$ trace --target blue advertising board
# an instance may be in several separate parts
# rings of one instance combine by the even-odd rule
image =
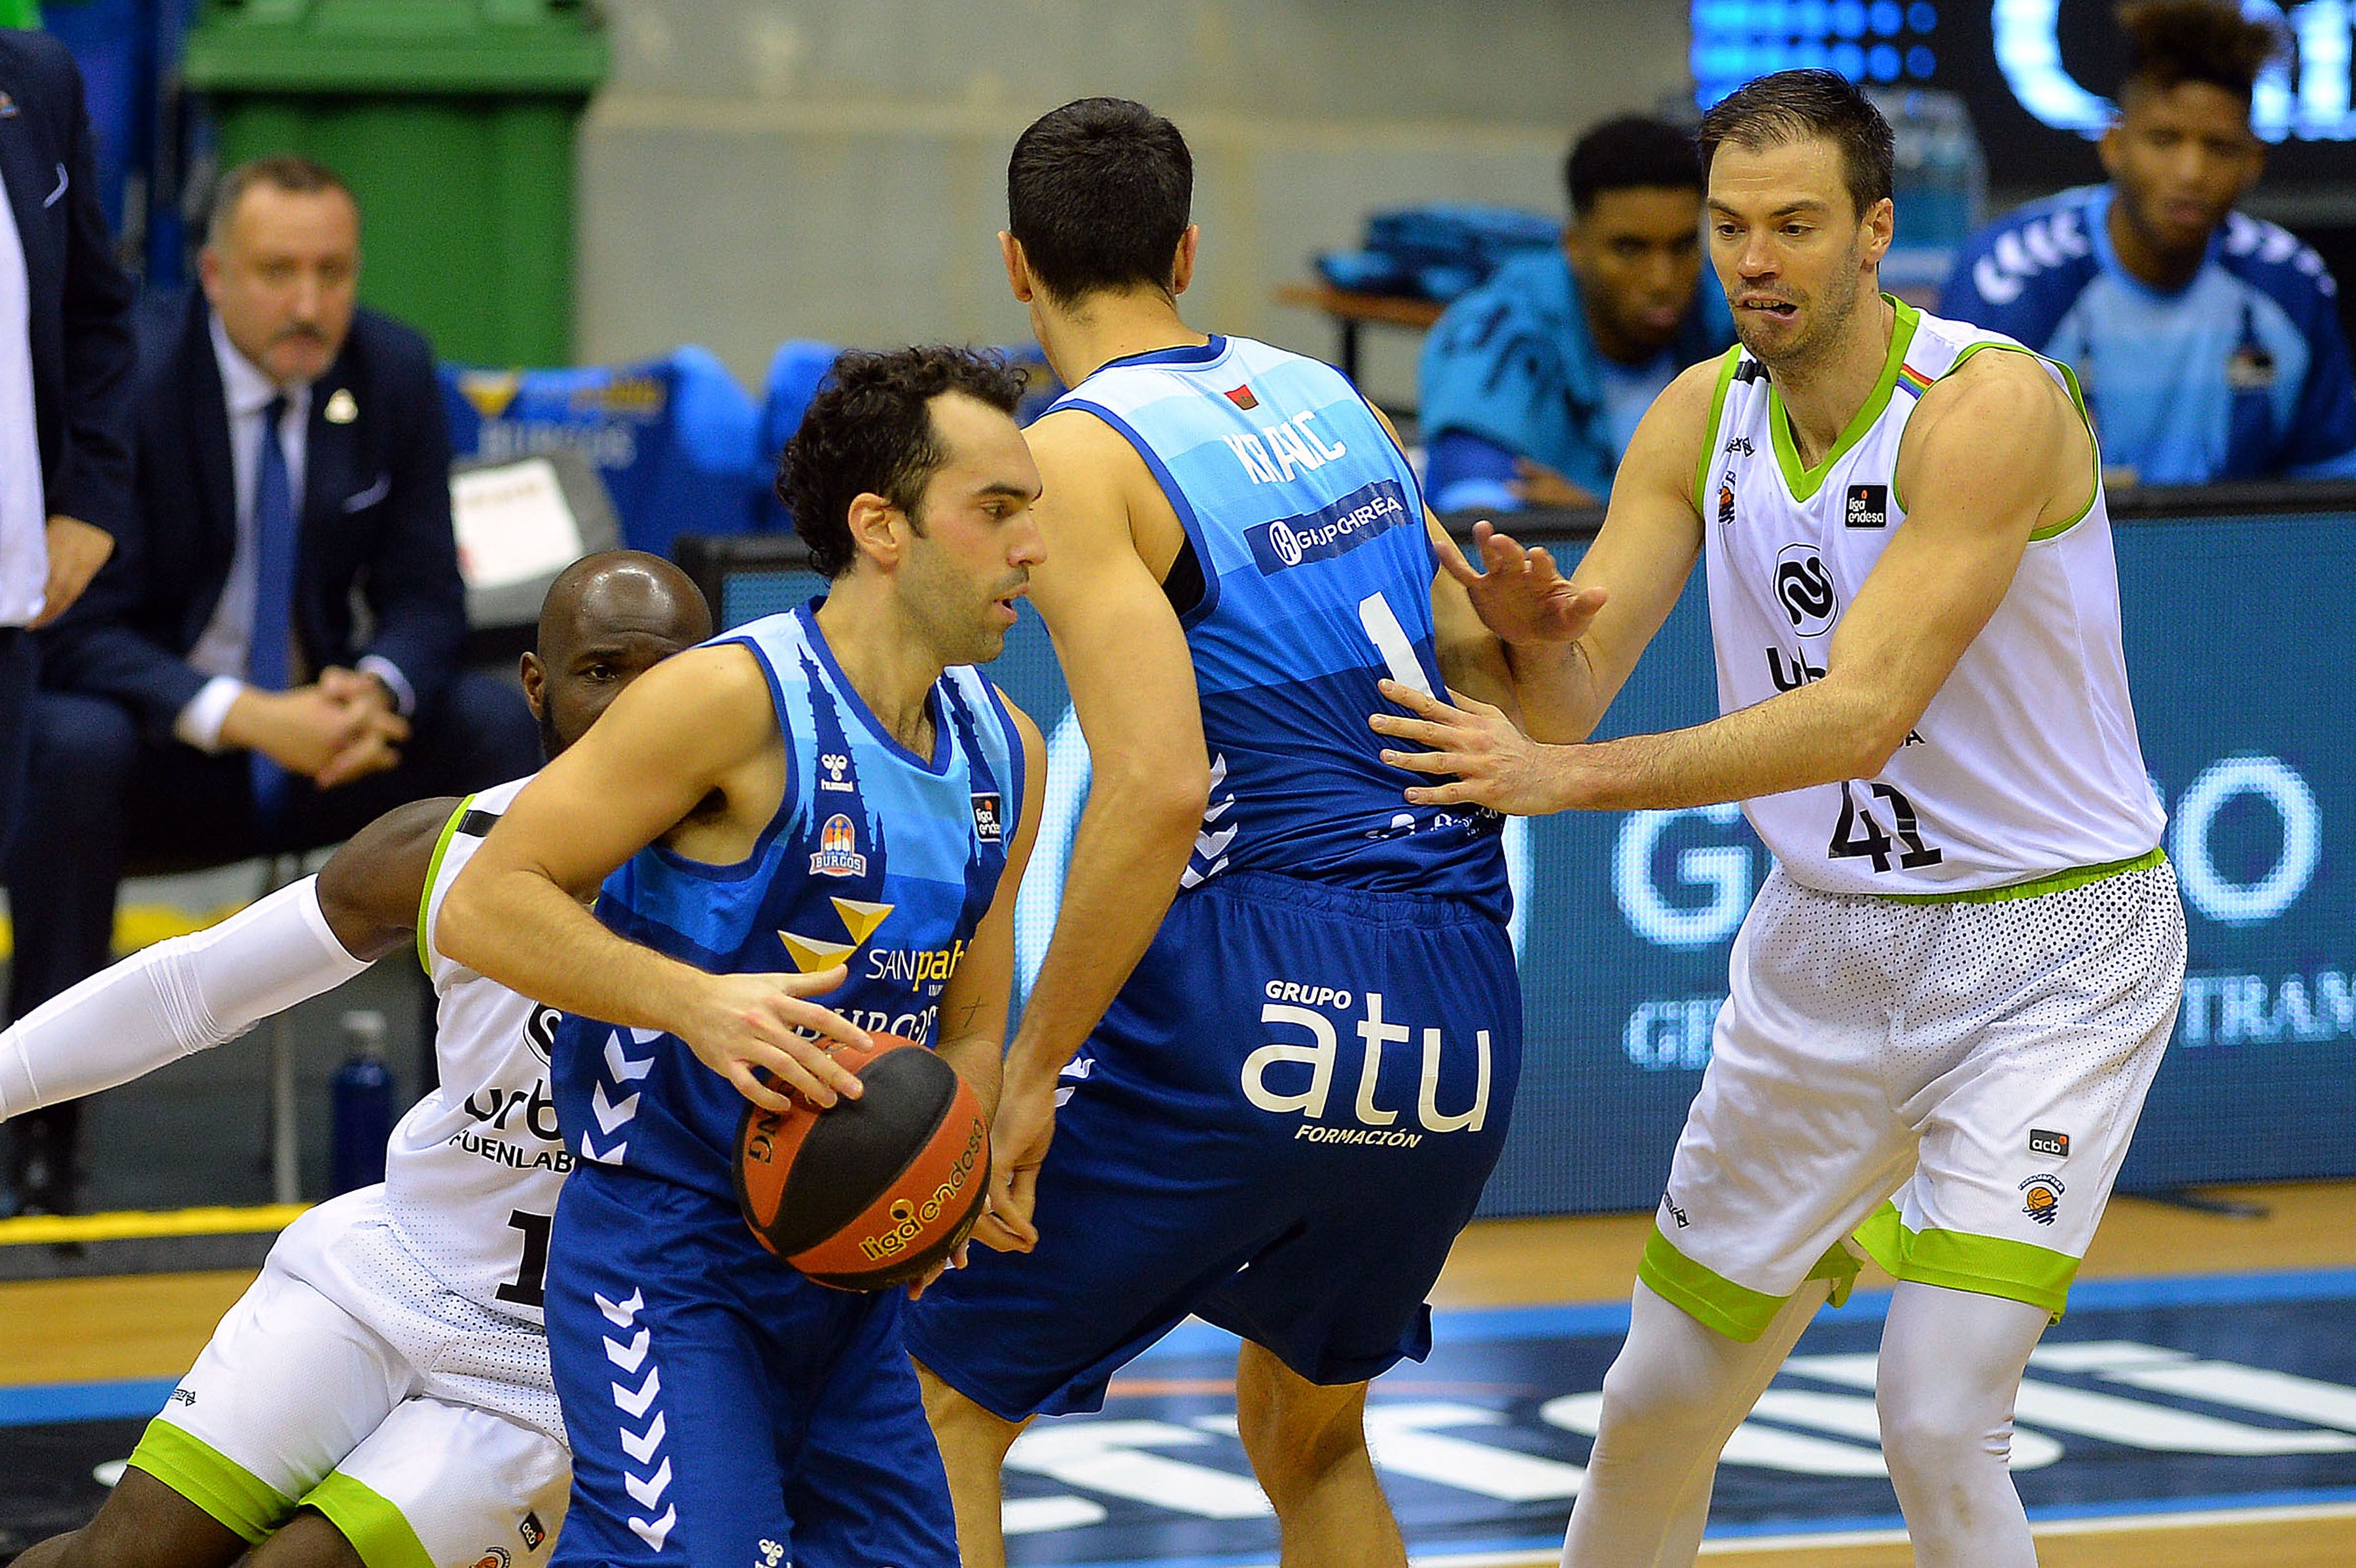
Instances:
[[[2184,888],[2191,949],[2184,1010],[2121,1182],[2130,1189],[2356,1173],[2356,746],[2340,709],[2356,641],[2356,515],[2335,513],[2124,521],[2115,529],[2127,654],[2146,762],[2170,818],[2166,844]],[[1650,1208],[1705,1065],[1735,931],[1769,865],[1766,854],[1734,805],[1668,812],[1571,813],[1513,826],[1507,840],[1526,1015],[1526,1062],[1511,1136],[1482,1211],[1497,1215]],[[1025,982],[1043,954],[1087,780],[1087,754],[1044,631],[1028,610],[991,672],[1050,737],[1050,796],[1038,849],[1018,908],[1018,954]],[[1679,727],[1712,717],[1716,693],[1704,593],[1697,574],[1598,733],[1602,736]],[[809,573],[776,568],[728,572],[720,611],[729,625],[796,604],[820,586]]]

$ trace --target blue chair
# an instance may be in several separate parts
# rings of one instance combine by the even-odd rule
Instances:
[[[509,459],[560,449],[578,450],[597,467],[620,520],[625,544],[665,555],[680,532],[737,533],[763,525],[757,497],[766,482],[755,459],[758,410],[713,353],[691,344],[658,360],[626,366],[498,371],[445,364],[441,371],[455,458]]]

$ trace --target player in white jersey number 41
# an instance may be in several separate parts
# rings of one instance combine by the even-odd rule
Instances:
[[[2174,1023],[2184,961],[2184,922],[2128,703],[2115,568],[2093,435],[2070,372],[1992,333],[1923,315],[1876,288],[1892,228],[1890,129],[1855,87],[1828,71],[1791,71],[1756,81],[1713,108],[1701,124],[1710,256],[1735,315],[1741,348],[1681,375],[1646,413],[1616,480],[1607,522],[1571,580],[1607,597],[1578,640],[1597,721],[1676,601],[1697,556],[1706,562],[1722,716],[1688,729],[1587,745],[1537,746],[1493,708],[1384,687],[1416,716],[1371,719],[1399,744],[1384,759],[1431,776],[1408,800],[1523,811],[1688,808],[1740,799],[1776,862],[1734,945],[1730,990],[1635,1286],[1630,1335],[1605,1383],[1601,1429],[1564,1548],[1567,1568],[1693,1561],[1720,1451],[1820,1304],[1846,1294],[1864,1250],[1899,1279],[1879,1351],[1877,1406],[1891,1479],[1924,1568],[2034,1568],[2032,1539],[2006,1465],[2015,1393],[2032,1346],[2063,1306]]]
[[[555,1192],[569,1164],[547,1099],[545,1009],[442,958],[422,931],[416,945],[439,993],[439,1088],[404,1116],[391,1139],[386,1183],[330,1200],[292,1225],[145,1436],[118,1485],[90,1526],[36,1545],[16,1560],[29,1568],[223,1568],[242,1556],[262,1568],[416,1568],[457,1563],[545,1563],[563,1514],[571,1467],[550,1376],[539,1301]],[[0,1036],[0,1118],[123,1083],[327,990],[406,943],[520,781],[466,799],[423,800],[385,814],[337,851],[323,869],[209,930],[150,948],[59,996]],[[577,562],[552,586],[522,677],[551,757],[571,745],[637,675],[712,634],[709,609],[691,579],[661,557],[617,551]]]

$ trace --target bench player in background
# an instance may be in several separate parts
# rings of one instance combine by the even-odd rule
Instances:
[[[735,1133],[747,1101],[787,1108],[755,1069],[826,1105],[858,1081],[798,1026],[863,1042],[843,1015],[937,1048],[992,1108],[1013,964],[1012,906],[1041,810],[1038,731],[971,665],[996,658],[1039,553],[1036,470],[1012,416],[1021,377],[998,360],[951,348],[841,358],[787,449],[780,488],[829,590],[822,602],[754,622],[657,671],[617,703],[593,734],[521,793],[452,893],[441,935],[465,961],[566,1009],[553,1056],[558,1116],[581,1165],[569,1179],[552,1242],[547,1307],[552,1365],[574,1455],[574,1488],[558,1562],[755,1568],[952,1568],[958,1555],[946,1485],[901,1337],[902,1292],[849,1293],[816,1284],[763,1249],[742,1217],[734,1185]],[[827,1011],[779,1003],[819,973]]]
[[[2003,333],[2075,369],[2113,473],[2144,484],[2201,484],[2221,479],[2356,478],[2356,386],[2335,283],[2319,254],[2285,229],[2235,209],[2258,181],[2266,156],[2250,113],[2257,76],[2286,44],[2280,27],[2228,0],[2147,0],[2118,8],[2133,62],[2119,93],[2117,118],[2098,143],[2108,183],[2074,188],[2007,215],[1971,238],[1958,256],[1939,302],[1940,314]]]
[[[1237,1388],[1241,1438],[1280,1519],[1285,1563],[1402,1563],[1404,1551],[1364,1446],[1365,1382],[1430,1345],[1425,1295],[1498,1155],[1518,1071],[1522,1020],[1499,818],[1488,811],[1408,811],[1363,719],[1383,672],[1430,692],[1446,682],[1509,703],[1544,735],[1584,611],[1542,554],[1491,578],[1475,573],[1427,514],[1413,471],[1376,412],[1331,367],[1259,343],[1193,331],[1174,306],[1194,269],[1190,154],[1175,126],[1132,102],[1094,98],[1046,114],[1018,140],[1009,168],[1008,274],[1067,394],[1028,432],[1043,478],[1046,553],[1032,588],[1065,671],[1094,768],[1054,935],[1006,1062],[987,1245],[916,1303],[909,1333],[949,1471],[968,1568],[1001,1563],[999,1464],[1033,1414],[1097,1408],[1111,1372],[1193,1311],[1244,1337]]]
[[[1639,427],[1603,529],[1572,579],[1610,597],[1579,643],[1591,727],[1676,602],[1697,554],[1706,560],[1723,716],[1690,729],[1589,745],[1537,746],[1494,709],[1386,688],[1419,716],[1376,715],[1374,728],[1421,747],[1386,754],[1399,766],[1457,779],[1411,789],[1412,802],[1512,811],[1676,809],[1739,799],[1776,860],[1734,945],[1730,995],[1637,1276],[1629,1336],[1605,1382],[1601,1429],[1567,1535],[1569,1568],[1690,1563],[1701,1538],[1718,1456],[1818,1306],[1855,1278],[1850,1233],[1899,1281],[1880,1344],[1877,1394],[1884,1455],[1922,1568],[2034,1568],[2032,1539],[2007,1466],[2014,1400],[2030,1350],[2068,1296],[2175,1023],[2186,952],[2184,920],[2129,703],[2112,544],[2094,441],[2069,371],[1991,332],[1921,314],[1875,288],[1892,228],[1890,129],[1854,86],[1828,71],[1789,71],[1751,82],[1703,117],[1710,257],[1734,309],[1741,347],[1675,381]]]
[[[316,1207],[290,1227],[147,1433],[93,1523],[19,1556],[29,1568],[222,1568],[251,1552],[256,1568],[405,1568],[466,1563],[504,1552],[520,1564],[544,1563],[563,1515],[570,1469],[548,1364],[541,1306],[551,1216],[571,1157],[559,1136],[547,1075],[554,1015],[440,954],[424,923],[522,780],[463,799],[425,799],[386,813],[337,850],[322,869],[210,929],[149,948],[46,1003],[0,1036],[0,1118],[112,1087],[239,1035],[259,1020],[327,991],[412,940],[437,992],[439,1086],[400,1121],[388,1148],[385,1181]],[[551,757],[578,740],[617,693],[653,665],[711,635],[710,615],[695,585],[661,557],[616,551],[576,562],[551,587],[522,681]]]

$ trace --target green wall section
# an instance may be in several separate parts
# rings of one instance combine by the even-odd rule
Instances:
[[[273,152],[298,152],[327,163],[351,183],[363,210],[362,299],[427,331],[441,358],[492,365],[562,365],[572,361],[575,134],[585,102],[606,71],[605,41],[581,7],[543,0],[216,0],[201,13],[188,40],[186,80],[212,101],[223,166]]]

